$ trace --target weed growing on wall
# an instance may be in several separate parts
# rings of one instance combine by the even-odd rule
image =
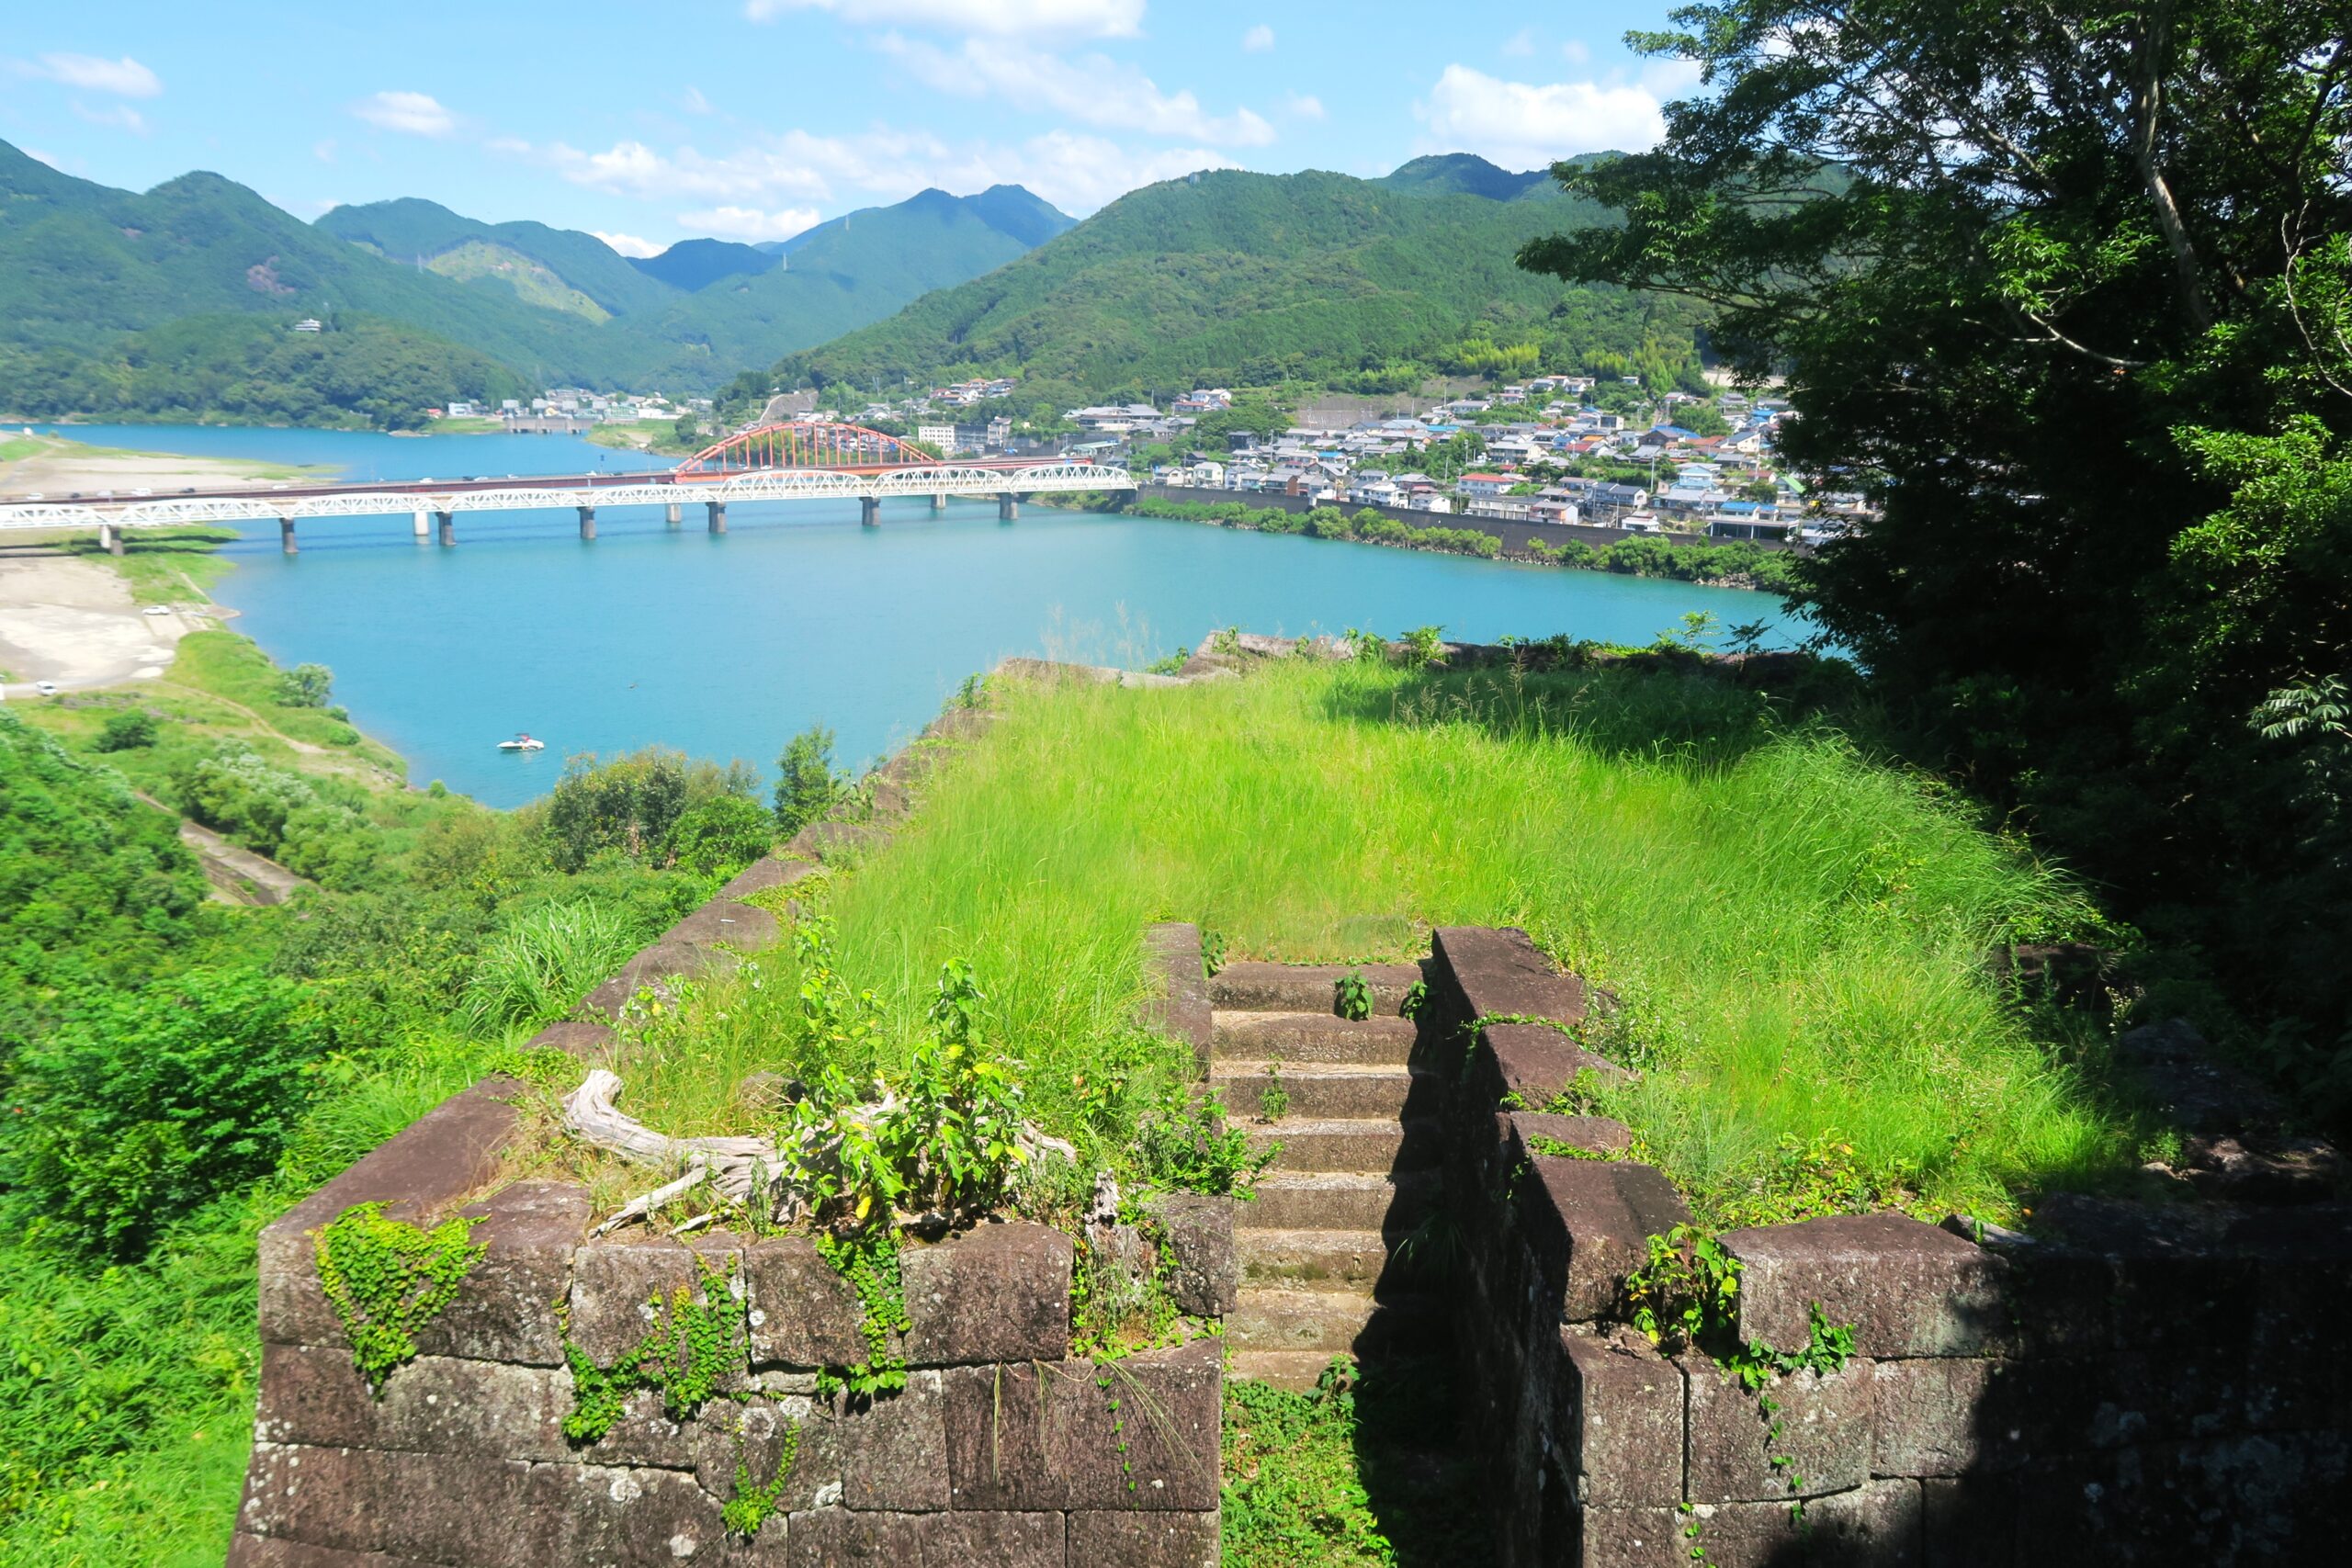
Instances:
[[[391,1371],[416,1356],[415,1335],[450,1303],[484,1247],[469,1241],[473,1220],[456,1217],[430,1230],[383,1218],[381,1202],[350,1207],[316,1235],[315,1256],[321,1288],[342,1319],[356,1369],[379,1398]]]
[[[665,1412],[673,1420],[686,1420],[723,1389],[730,1368],[741,1359],[748,1337],[748,1310],[728,1273],[712,1269],[697,1258],[697,1285],[679,1285],[668,1296],[650,1299],[655,1322],[643,1339],[607,1368],[600,1368],[567,1336],[563,1347],[574,1383],[574,1408],[561,1422],[566,1438],[579,1444],[592,1443],[602,1438],[621,1416],[628,1394],[641,1389],[659,1389]]]
[[[734,1495],[721,1506],[721,1522],[727,1530],[748,1540],[756,1536],[767,1517],[775,1511],[788,1483],[798,1450],[800,1433],[798,1424],[787,1422],[779,1438],[775,1468],[766,1483],[756,1481],[745,1445],[743,1425],[750,1417],[748,1413],[739,1418],[735,1438],[738,1451],[734,1480]]]
[[[828,1264],[852,1286],[862,1306],[860,1330],[868,1348],[865,1359],[854,1366],[824,1369],[820,1375],[820,1392],[829,1394],[842,1389],[862,1396],[904,1389],[908,1361],[897,1349],[893,1336],[902,1336],[910,1329],[900,1269],[900,1238],[895,1227],[884,1223],[848,1235],[820,1234],[814,1244]]]

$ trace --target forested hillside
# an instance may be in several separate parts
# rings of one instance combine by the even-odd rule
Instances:
[[[772,379],[784,385],[846,382],[862,387],[983,373],[1020,375],[1023,397],[1057,404],[1208,384],[1262,384],[1295,378],[1364,391],[1408,388],[1430,374],[1557,370],[1642,375],[1654,385],[1697,384],[1699,311],[1675,299],[1602,286],[1566,287],[1522,273],[1510,260],[1521,243],[1543,234],[1604,220],[1603,209],[1461,156],[1411,164],[1384,184],[1320,172],[1281,176],[1214,172],[1136,190],[1009,266],[921,300],[891,319],[780,363]],[[1467,186],[1501,190],[1512,200],[1465,192]]]
[[[691,292],[632,265],[594,236],[528,222],[484,224],[421,199],[338,209],[309,226],[220,175],[193,173],[138,195],[67,175],[0,142],[0,398],[6,412],[414,423],[427,402],[486,394],[502,370],[529,382],[690,393],[886,316],[920,295],[999,266],[1069,220],[1017,186],[961,199],[935,191],[819,226],[782,262],[760,254],[755,275],[725,274]],[[366,339],[282,353],[261,349],[259,338],[312,316]],[[345,367],[366,371],[389,353],[400,362],[402,389],[369,398],[331,389]],[[188,350],[209,344],[225,351],[209,366]],[[190,318],[246,318],[248,330]]]
[[[442,791],[399,788],[398,763],[325,707],[324,679],[286,680],[243,638],[211,631],[186,638],[166,682],[0,710],[0,1074],[10,1114],[0,1122],[0,1565],[218,1565],[227,1546],[254,1402],[254,1235],[275,1213],[501,1060],[501,1055],[766,846],[775,826],[746,774],[654,752],[570,772],[548,805],[500,815]],[[179,811],[318,883],[275,908],[208,903],[206,879],[175,831]]]

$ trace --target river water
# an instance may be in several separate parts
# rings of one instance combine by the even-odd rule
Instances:
[[[598,539],[582,543],[572,512],[458,513],[456,549],[417,543],[408,515],[302,521],[300,556],[284,557],[274,520],[247,525],[216,596],[279,663],[323,662],[356,724],[403,753],[418,784],[435,778],[492,805],[514,806],[545,792],[574,752],[615,752],[654,742],[769,768],[789,736],[815,722],[834,729],[842,761],[868,761],[917,732],[966,676],[1017,653],[1138,665],[1227,625],[1279,635],[1442,625],[1450,637],[1487,642],[1507,634],[1645,642],[1693,609],[1771,626],[1776,645],[1803,635],[1772,597],[1737,591],[1026,506],[1018,523],[999,524],[992,502],[953,502],[942,514],[913,500],[884,502],[880,528],[862,528],[854,502],[731,503],[727,536],[708,536],[697,505],[673,529],[659,508],[598,508]],[[96,446],[333,466],[352,479],[549,474],[667,466],[564,436],[406,436],[301,430],[76,425],[57,432]],[[500,754],[494,743],[526,728],[548,744],[539,754]]]

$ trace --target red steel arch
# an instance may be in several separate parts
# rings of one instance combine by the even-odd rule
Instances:
[[[898,437],[864,427],[841,423],[780,423],[760,426],[727,438],[679,464],[673,474],[681,480],[720,479],[764,470],[813,468],[863,471],[939,462]]]

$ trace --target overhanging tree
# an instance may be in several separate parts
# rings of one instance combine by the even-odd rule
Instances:
[[[1823,626],[1936,726],[1958,765],[2025,810],[2047,840],[2111,884],[2151,934],[2206,957],[2269,1032],[2282,1066],[2326,1079],[2339,1109],[2352,1100],[2352,984],[2335,952],[2352,915],[2352,864],[2338,793],[2312,788],[2311,738],[2264,737],[2251,716],[2275,692],[2313,689],[2352,661],[2352,66],[2343,0],[1718,0],[1675,12],[1674,29],[1633,41],[1700,64],[1705,94],[1668,108],[1668,135],[1654,152],[1555,171],[1565,186],[1622,211],[1624,223],[1532,243],[1521,255],[1531,269],[1686,294],[1716,310],[1715,343],[1746,375],[1784,374],[1796,412],[1782,449],[1801,469],[1875,493],[1884,520],[1810,563],[1801,594]]]

